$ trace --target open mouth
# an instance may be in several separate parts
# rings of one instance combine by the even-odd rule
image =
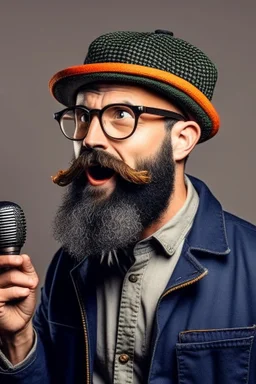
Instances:
[[[112,169],[105,167],[100,166],[102,165],[94,165],[87,168],[87,175],[90,180],[101,181],[105,181],[110,179],[115,173],[116,172]]]

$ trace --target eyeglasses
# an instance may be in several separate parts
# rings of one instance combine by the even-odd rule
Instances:
[[[58,121],[62,132],[65,136],[67,138],[74,141],[83,141],[88,132],[93,115],[97,115],[102,129],[106,136],[115,140],[124,140],[131,136],[136,131],[138,120],[141,114],[148,114],[160,116],[167,118],[170,118],[177,121],[186,120],[185,117],[180,114],[167,110],[142,106],[136,106],[124,104],[110,104],[101,109],[92,109],[90,110],[85,107],[80,105],[67,108],[54,114],[54,118]]]

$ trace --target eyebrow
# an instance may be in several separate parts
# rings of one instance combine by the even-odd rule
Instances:
[[[123,104],[134,105],[131,101],[127,100],[123,100],[123,101],[119,103]]]
[[[136,105],[131,102],[132,101],[126,100],[121,100],[123,101],[119,101],[114,103],[111,103],[106,105],[117,104],[125,104],[133,106]],[[89,108],[84,102],[83,106],[89,110],[93,108]],[[78,104],[76,105],[80,105],[82,104]]]

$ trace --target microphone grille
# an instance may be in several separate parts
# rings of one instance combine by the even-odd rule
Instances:
[[[19,205],[15,203],[7,201],[1,201],[0,204],[0,248],[12,247],[16,247],[20,248],[24,245],[26,238],[26,223],[25,216],[23,211]]]

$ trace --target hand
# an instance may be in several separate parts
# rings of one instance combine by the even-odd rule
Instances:
[[[36,288],[39,282],[38,277],[28,255],[20,255],[18,256],[14,255],[2,256],[1,254],[0,259],[0,338],[19,332],[25,328],[31,319],[36,306]],[[1,268],[3,271],[1,274]]]
[[[14,255],[0,255],[0,336],[2,344],[2,350],[13,364],[23,360],[33,345],[33,330],[31,320],[35,309],[36,301],[36,291],[39,281],[38,277],[28,255],[23,254],[18,256]]]

